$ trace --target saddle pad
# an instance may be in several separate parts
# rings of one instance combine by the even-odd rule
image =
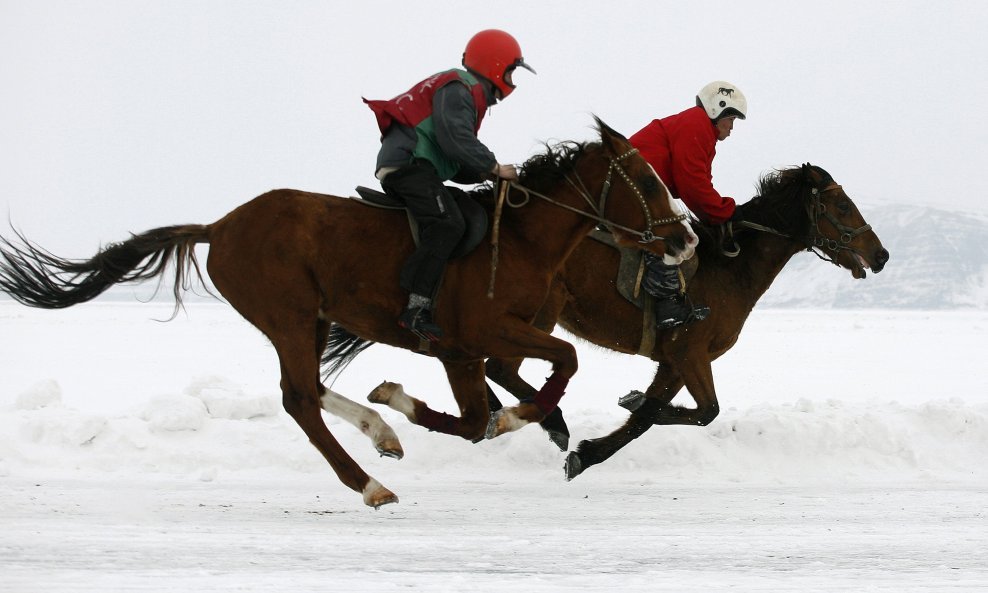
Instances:
[[[618,246],[610,233],[596,228],[587,236],[619,251],[620,258],[615,285],[621,295],[643,312],[642,337],[637,354],[650,357],[656,342],[656,335],[653,299],[640,289],[642,277],[645,271],[644,255],[642,251]],[[694,254],[691,258],[683,262],[679,267],[683,286],[685,287],[695,274],[698,267],[698,257]]]
[[[642,251],[618,246],[609,232],[595,229],[587,236],[619,251],[620,261],[615,281],[615,285],[619,293],[627,300],[640,309],[643,309],[644,303],[643,293],[640,289],[641,278],[644,273],[644,259]]]

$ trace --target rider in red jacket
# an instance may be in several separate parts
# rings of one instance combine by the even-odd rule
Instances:
[[[674,115],[654,120],[630,138],[630,142],[652,166],[675,198],[680,199],[703,221],[712,225],[740,219],[740,212],[733,198],[721,196],[712,185],[712,162],[716,152],[716,143],[730,136],[735,119],[746,119],[747,100],[735,85],[722,81],[714,81],[701,89],[696,98],[696,106]],[[661,259],[646,254],[647,272],[642,282],[642,287],[656,298],[656,318],[658,328],[666,328],[704,319],[709,313],[709,307],[695,307],[686,301],[678,266],[664,264]]]

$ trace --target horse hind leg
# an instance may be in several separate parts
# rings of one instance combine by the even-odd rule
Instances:
[[[483,435],[483,429],[479,430],[479,435],[466,434],[462,428],[461,418],[445,413],[433,410],[423,401],[408,394],[400,383],[384,381],[370,392],[367,400],[371,402],[385,405],[402,414],[411,422],[433,431],[475,440],[481,439]]]
[[[310,341],[288,338],[272,338],[273,343],[281,361],[283,402],[284,407],[306,434],[311,442],[329,463],[343,484],[361,494],[365,504],[377,508],[385,504],[398,502],[397,496],[368,475],[363,470],[347,453],[331,433],[322,418],[320,393],[317,387],[319,366]]]
[[[395,432],[381,417],[378,412],[352,401],[345,397],[321,385],[320,387],[323,394],[320,399],[323,409],[329,413],[348,422],[370,438],[375,448],[381,456],[399,459],[403,458],[403,449]]]
[[[425,402],[406,393],[401,384],[385,381],[375,388],[368,396],[368,400],[373,403],[384,404],[406,416],[409,421],[433,431],[458,436],[473,441],[481,440],[484,436],[490,414],[487,403],[487,386],[484,380],[483,361],[471,361],[463,363],[455,363],[443,361],[452,391],[460,409],[461,417],[432,410]]]

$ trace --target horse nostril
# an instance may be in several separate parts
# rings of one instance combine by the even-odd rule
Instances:
[[[876,256],[877,263],[881,266],[885,265],[889,259],[889,253],[886,249],[882,249]]]

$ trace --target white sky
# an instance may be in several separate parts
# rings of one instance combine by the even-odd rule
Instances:
[[[652,119],[688,108],[701,85],[718,78],[735,82],[749,97],[749,117],[718,150],[714,184],[725,194],[748,200],[758,175],[771,168],[809,161],[828,169],[868,215],[868,205],[895,200],[969,211],[988,212],[984,191],[973,183],[988,166],[980,141],[981,101],[988,96],[988,3],[971,1],[705,2],[626,1],[368,2],[129,0],[0,0],[0,211],[31,238],[62,255],[87,258],[97,246],[159,225],[211,222],[239,204],[272,188],[287,187],[346,195],[358,184],[370,184],[379,139],[373,117],[359,97],[388,98],[435,71],[457,66],[466,40],[477,30],[496,26],[513,32],[538,74],[517,73],[518,90],[486,118],[480,136],[504,162],[522,162],[549,139],[590,139],[593,112],[629,136]]]

